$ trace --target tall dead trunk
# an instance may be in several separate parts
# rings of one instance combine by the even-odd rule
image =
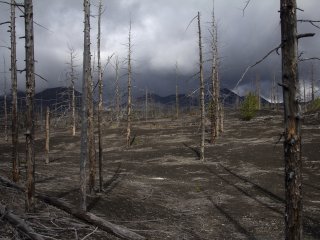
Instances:
[[[296,13],[297,7],[296,0],[280,0],[281,6],[280,12],[281,20],[282,56],[282,81],[283,89],[284,111],[284,149],[285,171],[285,200],[286,204],[285,211],[285,235],[286,239],[302,239],[302,180],[301,141],[301,117],[299,99],[298,63],[297,22]]]
[[[257,73],[256,80],[256,94],[258,101],[258,110],[262,109],[261,108],[261,90],[260,81],[260,77]]]
[[[7,83],[6,74],[6,69],[5,58],[4,60],[4,77],[5,75],[4,80],[4,135],[6,143],[8,140],[8,122],[7,105],[7,94],[6,87]]]
[[[17,75],[16,52],[16,25],[15,20],[16,22],[15,11],[15,0],[11,0],[11,22],[10,26],[11,54],[11,81],[12,103],[12,114],[11,112],[12,118],[12,173],[12,178],[14,182],[18,182],[19,180],[18,156],[18,114],[17,91]]]
[[[92,75],[93,71],[90,71],[90,75],[88,78],[88,83],[87,88],[88,88],[87,92],[88,96],[87,98],[88,104],[88,147],[89,167],[89,193],[92,193],[94,189],[95,185],[96,169],[96,153],[95,149],[94,132],[94,114],[93,93],[93,79]],[[90,37],[90,21],[89,23],[89,39]],[[94,69],[94,65],[93,63],[93,67]],[[89,41],[90,43],[90,38]],[[90,48],[90,44],[89,47]],[[89,50],[90,53],[90,49]]]
[[[211,43],[212,64],[211,69],[211,102],[210,111],[211,128],[210,141],[212,144],[216,141],[214,140],[219,136],[220,120],[220,113],[219,115],[220,109],[219,99],[220,97],[220,91],[218,73],[218,61],[217,40],[217,28],[215,20],[214,9],[214,7],[213,8],[212,15],[211,38],[212,36]],[[214,5],[214,1],[213,4]]]
[[[87,129],[88,125],[87,106],[88,102],[87,100],[88,94],[88,90],[89,78],[91,78],[91,73],[90,38],[90,0],[84,0],[84,40],[83,63],[83,68],[82,91],[82,96],[81,119],[81,142],[80,165],[80,193],[81,191],[80,208],[84,211],[86,211],[86,198],[87,200],[86,193],[86,167],[88,155],[88,142],[87,138],[88,134]]]
[[[127,86],[128,90],[127,109],[127,134],[126,139],[127,147],[130,147],[131,143],[131,117],[132,107],[131,86],[132,71],[131,66],[131,25],[131,19],[130,21],[129,31],[128,42],[128,60],[127,58],[128,64],[128,81]]]
[[[179,97],[178,93],[179,95],[178,84],[178,62],[176,62],[175,74],[176,86],[176,119],[180,118],[179,117]]]
[[[75,136],[76,132],[76,122],[75,105],[76,107],[75,100],[75,79],[76,79],[74,71],[74,59],[75,61],[74,49],[70,48],[70,71],[71,89],[72,93],[71,94],[71,100],[72,118],[72,124],[71,128],[72,132],[72,136]]]
[[[115,78],[115,103],[116,119],[118,125],[120,121],[120,90],[119,83],[119,61],[118,56],[116,56],[115,65],[115,71],[116,75]]]
[[[102,122],[103,102],[103,85],[102,78],[103,72],[102,74],[101,59],[100,47],[101,43],[101,25],[102,5],[102,1],[100,0],[99,3],[98,24],[97,48],[98,62],[98,73],[99,93],[98,116],[98,142],[99,148],[98,146],[99,154],[99,190],[101,193],[103,186],[102,165],[103,159],[102,138]]]
[[[35,158],[34,141],[35,137],[34,120],[34,103],[35,85],[34,62],[34,41],[33,18],[33,0],[24,0],[25,14],[25,39],[26,73],[26,130],[25,134],[26,140],[26,156],[27,170],[26,193],[26,212],[35,211],[35,203],[34,199],[35,191]]]
[[[315,88],[314,73],[314,66],[312,62],[311,64],[311,101],[313,102],[315,99]]]
[[[45,163],[48,164],[49,164],[50,160],[50,109],[48,105],[46,111],[45,129]]]
[[[202,45],[201,26],[200,17],[200,12],[198,12],[198,26],[199,46],[199,56],[200,76],[200,110],[201,114],[200,119],[200,159],[201,161],[205,161],[204,153],[205,137],[205,114],[204,95],[204,83],[203,68],[203,64]]]
[[[146,88],[145,91],[145,121],[149,120],[148,119],[148,88]]]
[[[304,110],[304,111],[308,110],[306,108],[307,104],[306,97],[306,83],[304,77],[303,79],[303,96]]]

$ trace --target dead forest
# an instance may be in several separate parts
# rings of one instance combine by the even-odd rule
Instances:
[[[0,24],[0,28],[6,28],[10,43],[0,46],[10,52],[10,59],[3,58],[3,87],[0,102],[0,239],[128,239],[132,240],[159,239],[320,239],[320,147],[320,87],[316,78],[318,56],[305,58],[298,44],[315,36],[320,28],[318,19],[299,19],[297,12],[301,11],[296,0],[279,0],[280,43],[276,48],[268,50],[265,55],[253,61],[243,72],[237,73],[235,84],[227,88],[223,78],[225,69],[219,27],[222,19],[217,19],[215,0],[209,6],[211,19],[207,19],[196,9],[185,26],[185,32],[193,32],[195,45],[189,47],[195,49],[196,72],[193,77],[197,82],[194,90],[184,93],[186,83],[180,62],[176,60],[173,69],[173,94],[167,97],[156,96],[148,84],[139,88],[141,94],[137,97],[136,50],[135,19],[130,16],[122,46],[126,56],[123,60],[116,52],[107,56],[102,50],[105,46],[105,36],[109,33],[102,27],[109,0],[81,0],[83,25],[80,37],[83,48],[80,52],[68,44],[66,69],[64,79],[68,87],[49,88],[40,92],[36,91],[38,83],[50,81],[37,72],[38,60],[34,53],[37,48],[34,26],[54,34],[34,18],[34,0],[0,0],[0,8],[10,9],[10,19]],[[251,84],[251,90],[241,95],[239,90],[250,72],[269,58],[273,54],[278,54],[281,62],[279,78],[274,72],[267,86],[257,72]],[[308,66],[310,81],[300,77],[301,64]],[[241,1],[243,16],[256,0]],[[314,32],[300,32],[299,24],[309,24]],[[18,61],[19,44],[24,46],[24,61]],[[23,22],[24,37],[17,36],[17,27],[21,29],[21,18]],[[112,71],[112,86],[105,80]],[[24,84],[22,92],[18,80],[22,75]],[[20,26],[15,22],[20,18]]]

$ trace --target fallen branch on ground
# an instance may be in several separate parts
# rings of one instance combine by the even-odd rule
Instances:
[[[59,199],[46,196],[39,193],[36,193],[35,197],[40,200],[55,207],[68,213],[79,219],[97,227],[105,231],[123,239],[132,240],[144,240],[146,238],[122,226],[117,225],[107,221],[89,212],[85,212],[79,209],[74,208],[71,204],[60,200]],[[14,188],[20,191],[24,192],[24,188],[0,176],[0,181],[6,186]]]
[[[34,240],[44,240],[41,236],[34,231],[25,221],[25,220],[14,214],[9,210],[8,210],[6,206],[0,203],[0,212],[1,218],[5,219],[6,220],[16,228],[17,228],[23,232],[29,237]]]

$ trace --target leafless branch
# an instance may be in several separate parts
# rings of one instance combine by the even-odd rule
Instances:
[[[311,57],[309,58],[299,58],[299,62],[307,61],[312,60],[319,60],[320,62],[320,58],[316,57]]]
[[[10,50],[11,50],[11,48],[6,46],[2,46],[1,44],[0,48],[6,48]]]
[[[251,1],[252,0],[247,0],[243,9],[242,8],[243,13],[243,17],[244,16],[246,8],[247,8]]]
[[[4,22],[0,23],[0,25],[10,24],[12,22],[9,21]]]
[[[49,81],[40,75],[36,73],[34,73],[35,75],[36,76],[45,81],[47,82]]]
[[[192,23],[197,17],[197,15],[193,18],[192,19],[189,23],[186,29],[185,28],[185,33],[187,31],[189,27]]]
[[[299,34],[297,35],[297,39],[309,37],[311,37],[315,36],[315,33],[307,33],[303,34]]]
[[[239,80],[234,88],[235,89],[237,89],[238,86],[241,82],[249,70],[262,62],[270,55],[274,52],[277,52],[275,53],[279,54],[278,51],[282,46],[283,45],[282,43],[275,48],[270,51],[262,58],[253,64],[247,67],[241,77],[240,80]]]
[[[296,21],[298,22],[305,23],[309,23],[315,27],[319,29],[320,29],[320,26],[315,23],[320,23],[320,20],[310,20],[300,19]]]

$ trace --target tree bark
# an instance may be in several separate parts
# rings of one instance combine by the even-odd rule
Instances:
[[[81,142],[80,165],[80,190],[81,194],[80,207],[83,211],[86,211],[86,169],[88,154],[88,145],[87,138],[88,134],[87,130],[88,124],[87,107],[88,87],[89,78],[91,77],[90,48],[90,0],[84,0],[84,40],[83,63],[83,69],[82,90],[81,125]]]
[[[198,25],[199,45],[199,56],[200,76],[200,110],[201,114],[200,121],[200,159],[201,161],[205,161],[204,153],[205,137],[205,114],[204,95],[204,83],[203,68],[203,64],[202,45],[201,29],[200,18],[200,12],[198,12]]]
[[[302,239],[302,180],[301,141],[301,116],[299,98],[298,63],[297,23],[296,12],[297,7],[296,0],[281,0],[281,7],[280,11],[281,15],[281,27],[282,49],[282,80],[283,88],[284,110],[284,131],[285,135],[284,144],[285,176],[285,194],[286,198],[285,217],[285,235],[286,239]]]
[[[176,62],[176,70],[175,74],[176,82],[176,119],[180,118],[179,117],[179,97],[178,93],[179,95],[178,86],[178,62]]]
[[[44,239],[31,228],[25,221],[18,216],[14,214],[3,205],[0,202],[0,212],[1,218],[3,218],[7,220],[9,222],[16,228],[17,228],[26,234],[30,239],[35,240],[42,240]]]
[[[11,82],[12,102],[12,178],[14,182],[18,182],[19,180],[18,156],[18,115],[17,92],[17,75],[16,52],[16,28],[15,19],[16,21],[15,12],[15,0],[11,0],[11,23],[10,27],[11,49]]]
[[[45,158],[45,162],[47,165],[50,161],[50,110],[49,106],[47,106],[46,113],[45,131],[45,151],[46,155]]]
[[[99,191],[101,192],[103,187],[103,183],[102,166],[103,159],[102,138],[102,122],[103,102],[103,89],[102,74],[103,76],[101,65],[101,55],[100,51],[101,39],[101,25],[102,5],[102,1],[100,0],[99,3],[98,24],[98,30],[97,45],[98,65],[98,73],[99,93],[98,116],[98,130],[99,160]]]
[[[34,63],[34,41],[33,18],[33,4],[32,0],[24,0],[25,12],[25,35],[26,75],[26,131],[25,135],[26,139],[26,156],[27,170],[26,193],[26,212],[35,211],[34,195],[35,191],[35,183],[34,179],[35,173],[35,162],[34,139],[35,136],[34,131],[34,102],[35,86]]]
[[[126,139],[127,147],[130,147],[131,143],[131,118],[132,106],[131,87],[131,80],[132,76],[131,61],[131,19],[130,21],[129,29],[128,44],[128,60],[127,58],[128,64],[128,82],[127,86],[128,90],[127,109],[127,132]]]
[[[116,119],[118,125],[120,121],[120,98],[119,81],[119,61],[118,56],[116,56],[115,65],[115,71],[116,75],[115,78],[115,103]]]

